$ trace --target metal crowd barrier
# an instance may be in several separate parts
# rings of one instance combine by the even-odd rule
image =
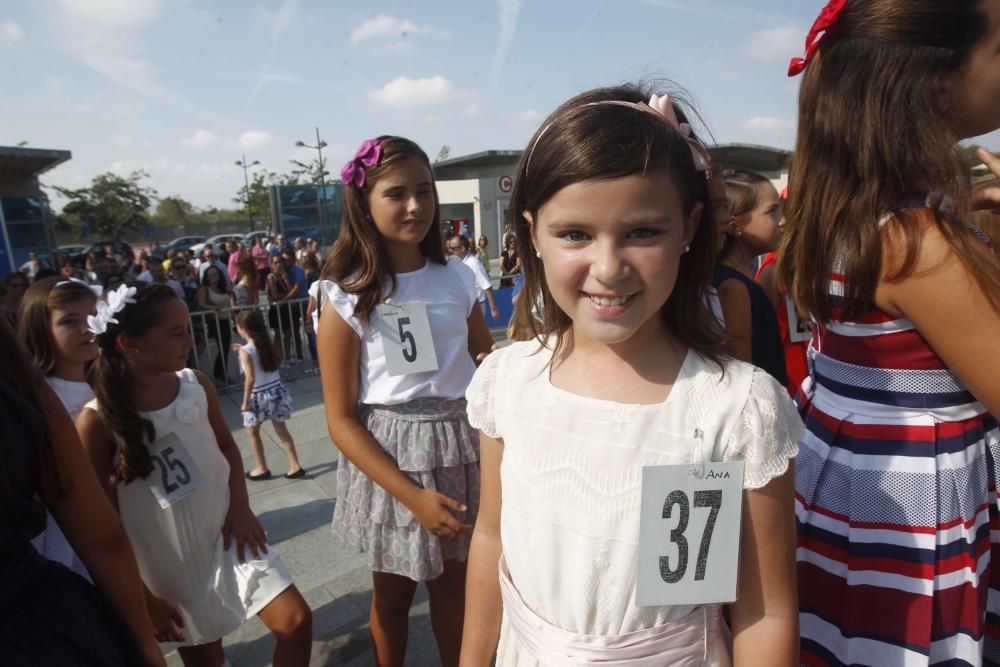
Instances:
[[[222,390],[242,389],[244,381],[239,364],[237,353],[232,350],[232,343],[246,343],[235,333],[235,320],[239,312],[252,308],[260,311],[282,353],[283,359],[288,363],[280,370],[283,380],[290,382],[318,373],[318,362],[315,355],[315,335],[306,330],[306,322],[312,319],[307,312],[308,299],[299,299],[269,303],[265,293],[260,292],[261,302],[253,306],[233,307],[217,311],[207,310],[192,310],[189,314],[189,329],[195,339],[195,346],[189,357],[188,367],[195,368],[216,379],[216,386]],[[494,277],[494,293],[501,316],[499,321],[493,320],[487,308],[485,314],[489,328],[495,337],[504,337],[512,312],[511,296],[513,288],[499,288],[499,278],[515,278],[515,275]],[[287,346],[282,346],[280,341],[287,339]]]
[[[235,318],[241,312],[248,309],[259,309],[270,330],[272,338],[282,351],[283,365],[280,372],[283,380],[290,382],[316,373],[318,368],[315,352],[314,336],[306,330],[306,321],[308,298],[268,303],[266,299],[254,306],[234,307],[218,310],[192,310],[189,314],[189,329],[195,339],[195,346],[189,357],[188,366],[200,370],[210,377],[214,378],[219,389],[242,388],[244,381],[239,364],[237,353],[232,348],[233,343],[246,344],[235,332]]]

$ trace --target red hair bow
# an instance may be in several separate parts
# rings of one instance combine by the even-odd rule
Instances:
[[[820,13],[808,34],[805,41],[806,49],[804,58],[793,58],[789,64],[788,77],[795,77],[804,70],[816,52],[823,37],[837,22],[841,13],[847,6],[849,0],[831,0]]]

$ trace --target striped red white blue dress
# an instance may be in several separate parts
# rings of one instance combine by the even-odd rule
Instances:
[[[801,630],[801,662],[806,665],[870,665],[878,667],[940,665],[991,665],[1000,659],[1000,517],[997,490],[999,451],[997,422],[950,371],[909,321],[875,310],[859,320],[816,326],[809,351],[810,372],[798,399],[807,430],[796,464],[797,561]],[[835,298],[843,293],[843,276],[834,276],[830,287]]]

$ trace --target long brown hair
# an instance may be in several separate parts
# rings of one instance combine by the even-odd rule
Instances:
[[[148,447],[156,438],[155,428],[150,420],[141,416],[135,405],[130,386],[136,379],[125,357],[118,348],[117,341],[121,334],[136,338],[141,337],[160,322],[163,305],[178,298],[171,288],[159,283],[128,283],[137,289],[134,304],[129,304],[115,315],[118,323],[109,323],[106,331],[97,336],[100,353],[92,369],[90,381],[98,402],[98,417],[119,446],[120,459],[114,473],[115,479],[128,483],[137,478],[146,478],[152,471],[152,462]]]
[[[955,147],[960,138],[951,123],[956,111],[949,108],[955,81],[977,43],[987,32],[988,20],[978,0],[870,0],[849,3],[809,64],[800,90],[798,136],[791,168],[785,233],[778,268],[779,282],[787,284],[800,310],[826,323],[834,316],[829,284],[832,273],[846,275],[842,318],[856,319],[871,307],[882,270],[879,219],[894,213],[908,245],[903,263],[887,280],[902,280],[912,272],[920,249],[920,211],[901,208],[918,192],[931,195],[931,212],[938,228],[977,280],[994,306],[1000,308],[1000,270],[983,245],[961,220],[967,209],[968,171]],[[945,211],[945,199],[952,201],[951,213]]]
[[[38,468],[30,473],[39,479],[43,498],[64,498],[73,480],[64,477],[57,462],[53,445],[39,397],[39,384],[44,381],[38,371],[33,368],[29,355],[19,340],[17,334],[4,317],[0,317],[0,358],[4,359],[0,367],[0,398],[5,404],[3,408],[4,416],[23,421],[27,432],[33,435]],[[0,487],[4,496],[9,498],[11,494],[9,475],[13,474],[6,469],[6,460],[15,460],[0,454]],[[4,437],[0,439],[0,448],[22,446],[12,441],[12,433],[4,433]]]
[[[236,276],[233,284],[238,283],[244,279],[242,278],[247,278],[250,286],[256,288],[258,274],[255,260],[247,254],[240,257],[236,264]]]
[[[278,346],[274,343],[261,313],[257,308],[241,311],[236,317],[236,325],[242,328],[250,337],[256,348],[261,367],[266,372],[272,372],[278,370],[281,360],[281,354]]]
[[[87,285],[53,276],[34,283],[27,291],[19,308],[18,325],[19,335],[33,362],[47,376],[54,371],[57,360],[57,353],[51,332],[50,319],[53,310],[62,309],[78,301],[87,300],[92,305],[96,304],[97,296]]]
[[[714,268],[716,235],[706,174],[696,171],[690,149],[681,135],[653,116],[621,105],[604,104],[585,106],[600,101],[648,102],[651,92],[635,84],[591,90],[563,103],[543,123],[530,142],[517,167],[509,211],[517,239],[524,275],[524,284],[515,306],[515,322],[527,327],[543,343],[554,334],[557,348],[572,322],[553,299],[545,281],[543,262],[527,249],[533,248],[530,226],[521,214],[527,211],[536,220],[539,209],[563,188],[583,181],[662,172],[676,184],[683,199],[681,208],[687,217],[699,201],[704,210],[689,251],[681,257],[676,287],[661,310],[665,323],[678,340],[717,363],[721,358],[723,334],[704,301]],[[531,315],[532,306],[541,301],[542,321]],[[682,109],[674,105],[680,123],[688,122]]]
[[[342,223],[337,242],[323,268],[322,278],[336,282],[347,293],[359,295],[355,315],[362,320],[367,320],[373,310],[394,289],[395,277],[388,254],[379,232],[369,217],[368,197],[379,178],[405,160],[418,159],[426,166],[430,175],[435,207],[429,231],[420,243],[421,254],[434,263],[446,264],[440,231],[438,195],[430,162],[426,154],[416,143],[401,137],[385,135],[378,137],[383,153],[375,166],[365,168],[365,185],[361,189],[349,184],[344,186]]]

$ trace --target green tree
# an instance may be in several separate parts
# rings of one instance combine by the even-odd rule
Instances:
[[[188,224],[194,221],[197,211],[195,206],[178,195],[161,198],[158,202],[151,218],[151,222],[156,225],[175,226]]]
[[[128,177],[108,172],[94,177],[90,187],[74,189],[55,187],[56,191],[68,200],[61,211],[66,223],[81,230],[83,234],[95,234],[103,237],[119,240],[126,230],[135,230],[149,221],[149,209],[156,195],[155,190],[143,184],[142,180],[149,176],[143,171],[134,171]]]
[[[273,172],[257,171],[251,177],[249,188],[249,205],[250,211],[246,213],[252,216],[255,221],[264,223],[256,226],[258,228],[270,229],[271,225],[271,213],[269,187],[280,178]],[[246,212],[247,202],[247,188],[245,186],[240,188],[233,202],[239,204]]]
[[[439,151],[434,161],[436,163],[448,159],[450,152],[450,147],[447,145],[443,145]]]
[[[322,182],[329,183],[336,182],[329,179],[330,173],[327,169],[327,161],[325,158],[321,161],[318,157],[308,162],[304,162],[297,160],[289,160],[294,167],[288,176],[294,179],[294,183],[281,183],[284,184],[292,184],[309,183],[318,184]]]

